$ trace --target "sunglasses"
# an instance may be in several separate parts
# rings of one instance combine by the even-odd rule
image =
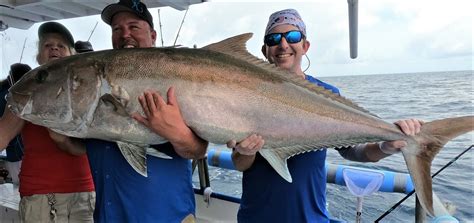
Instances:
[[[264,39],[264,43],[268,46],[270,47],[273,46],[280,44],[282,37],[284,37],[288,43],[292,44],[300,42],[304,37],[304,36],[301,31],[295,30],[284,33],[273,33],[265,35]]]

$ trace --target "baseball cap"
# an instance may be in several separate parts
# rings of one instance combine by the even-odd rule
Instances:
[[[149,11],[148,10],[145,4],[138,0],[121,0],[117,3],[111,4],[105,7],[102,12],[101,15],[102,20],[106,23],[110,25],[111,25],[112,19],[115,14],[122,12],[129,12],[134,14],[148,23],[151,27],[152,28],[154,28],[153,23],[153,18]]]
[[[94,51],[92,46],[90,42],[88,41],[76,41],[76,44],[75,42],[74,47],[77,53],[81,53]]]
[[[41,40],[42,39],[48,34],[52,33],[56,33],[64,37],[67,42],[71,47],[74,46],[74,39],[72,35],[66,27],[59,23],[55,22],[47,22],[42,24],[41,24],[38,30],[38,36]]]

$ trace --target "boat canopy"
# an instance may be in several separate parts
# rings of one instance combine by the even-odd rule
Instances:
[[[40,22],[88,16],[100,14],[103,9],[109,4],[118,2],[118,0],[76,0],[62,1],[40,0],[7,0],[0,3],[0,31],[3,31],[10,27],[21,29],[28,29],[35,23]],[[152,8],[168,6],[178,10],[186,10],[190,5],[204,2],[206,0],[181,0],[177,1],[173,0],[142,0],[142,2],[146,4],[148,8]]]

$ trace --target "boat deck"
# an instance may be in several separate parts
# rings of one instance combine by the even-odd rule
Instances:
[[[19,221],[18,210],[20,199],[20,197],[18,189],[18,185],[15,185],[10,183],[6,183],[4,184],[0,184],[0,222],[17,222]]]

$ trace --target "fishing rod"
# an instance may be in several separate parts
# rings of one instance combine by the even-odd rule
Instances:
[[[161,42],[162,48],[164,45],[163,34],[162,30],[162,26],[160,14],[160,9],[158,9],[158,16],[159,26],[160,32]]]
[[[409,193],[402,199],[394,205],[377,219],[374,221],[377,223],[382,219],[389,214],[402,203],[407,199],[414,193],[415,193],[415,191],[414,189]],[[436,176],[437,175],[446,168],[448,167],[456,161],[463,155],[468,151],[474,147],[474,145],[472,145],[459,154],[446,164],[434,174],[433,173],[432,178],[435,178]]]
[[[88,38],[87,41],[88,43],[90,39],[96,28],[98,24],[98,23],[97,21],[92,31],[91,32],[91,33]]]
[[[24,42],[21,54],[20,58],[19,63],[21,63],[24,51],[26,43],[27,37],[26,37],[24,41]]]
[[[173,45],[174,46],[176,46],[176,42],[179,36],[180,31],[184,22],[186,16],[189,9],[190,8],[188,8],[185,13],[181,22],[181,25],[180,26],[174,42]]]

